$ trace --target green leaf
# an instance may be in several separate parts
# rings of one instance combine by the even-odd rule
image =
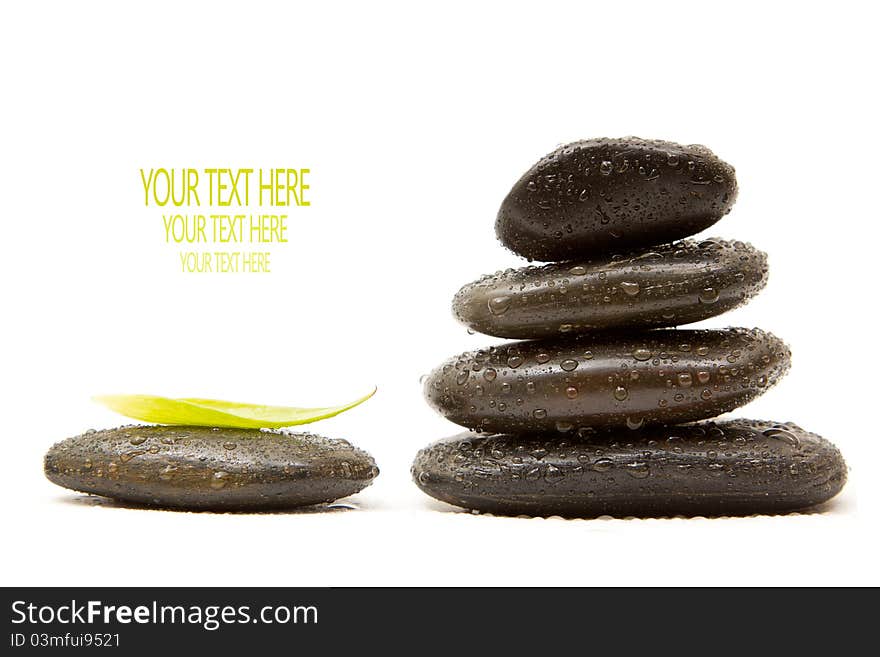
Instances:
[[[355,401],[341,406],[314,408],[304,408],[262,405],[196,398],[182,398],[178,399],[147,395],[117,395],[95,396],[94,400],[121,414],[134,419],[159,424],[201,426],[241,428],[278,428],[310,423],[335,416],[359,405],[375,394],[375,388],[370,393]]]

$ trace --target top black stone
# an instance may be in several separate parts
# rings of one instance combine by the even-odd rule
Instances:
[[[620,139],[601,138],[576,142],[561,147],[544,157],[526,172],[513,187],[503,202],[496,219],[496,234],[506,247],[530,260],[558,261],[605,253],[619,249],[660,244],[689,236],[708,228],[729,212],[736,198],[737,186],[734,169],[703,146],[627,137]]]

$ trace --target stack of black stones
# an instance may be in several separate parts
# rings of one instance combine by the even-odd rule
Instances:
[[[413,465],[414,480],[425,493],[456,506],[499,514],[585,516],[723,515],[783,512],[817,505],[838,494],[846,480],[846,467],[839,451],[826,440],[791,423],[743,419],[707,420],[745,404],[775,384],[789,369],[790,353],[783,341],[759,329],[734,328],[691,330],[669,328],[715,316],[743,304],[764,287],[767,277],[766,255],[741,241],[682,239],[706,229],[730,211],[738,192],[734,169],[704,147],[630,138],[589,140],[566,145],[544,157],[519,180],[502,203],[495,225],[501,243],[525,258],[553,264],[512,269],[483,277],[459,290],[452,305],[457,319],[476,332],[519,340],[455,356],[433,371],[425,382],[425,398],[441,415],[471,430],[435,443],[420,451]]]

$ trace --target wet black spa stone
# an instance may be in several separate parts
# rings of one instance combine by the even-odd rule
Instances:
[[[634,431],[619,429],[561,440],[554,434],[526,436],[463,433],[434,443],[419,452],[411,469],[415,482],[426,494],[453,505],[497,514],[586,517],[600,516],[737,515],[785,512],[815,506],[835,496],[846,482],[846,466],[840,453],[829,441],[792,424],[740,419],[722,422],[650,428]]]
[[[54,483],[73,490],[104,496],[123,502],[178,509],[232,511],[282,509],[328,502],[357,493],[371,483],[379,472],[371,456],[344,440],[331,439],[311,434],[261,430],[179,426],[133,426],[89,432],[55,444],[45,456],[45,475]]]
[[[514,252],[531,260],[562,261],[642,246],[666,243],[695,234],[709,227],[730,211],[738,193],[734,169],[703,146],[627,137],[619,139],[600,138],[576,142],[562,146],[544,157],[525,173],[513,187],[501,205],[496,221],[496,233],[501,242]]]
[[[673,326],[695,322],[718,315],[743,304],[765,287],[768,272],[766,255],[746,243],[713,238],[697,242],[692,240],[583,260],[513,269],[486,276],[463,287],[453,299],[453,313],[460,322],[477,332],[499,337],[523,339],[551,337],[563,334],[618,328],[648,328]]]
[[[711,418],[737,408],[763,393],[789,370],[791,352],[780,339],[759,329],[730,328],[709,330],[661,329],[650,331],[614,332],[540,340],[513,342],[461,354],[446,361],[425,378],[424,393],[429,404],[444,417],[467,428],[489,432],[512,433],[556,431],[560,437],[585,429],[604,427],[638,428],[644,425],[681,423]]]

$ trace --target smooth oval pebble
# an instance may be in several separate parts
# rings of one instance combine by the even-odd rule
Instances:
[[[730,242],[714,238],[697,242],[690,240],[625,253],[621,255],[514,269],[485,276],[463,287],[453,299],[453,313],[460,322],[477,332],[505,338],[540,338],[613,328],[653,328],[691,323],[724,313],[744,303],[763,288],[767,279],[767,261],[764,253],[743,242]]]
[[[544,157],[523,175],[503,201],[496,219],[496,233],[501,242],[511,250],[531,260],[560,261],[636,247],[665,243],[692,235],[709,227],[730,211],[738,193],[734,169],[702,145],[683,146],[672,142],[629,137],[620,139],[601,138],[576,142],[562,146]]]
[[[46,454],[44,467],[47,478],[55,484],[78,491],[109,497],[124,502],[171,508],[199,510],[262,510],[286,508],[329,502],[356,493],[369,485],[379,472],[375,463],[367,453],[342,440],[330,439],[315,435],[260,430],[199,427],[133,426],[90,432],[58,442]]]
[[[428,403],[448,420],[472,429],[501,433],[556,431],[561,435],[599,427],[639,427],[643,425],[680,423],[710,418],[743,405],[773,385],[790,367],[790,351],[780,339],[759,329],[730,328],[714,330],[681,330],[667,329],[574,336],[565,338],[507,343],[453,357],[432,372],[425,380],[424,391]]]
[[[460,434],[434,443],[417,453],[411,472],[418,487],[432,497],[465,508],[507,515],[617,516],[732,515],[785,512],[815,506],[835,496],[846,482],[847,470],[841,454],[830,442],[793,424],[740,419],[722,422],[645,429],[636,432],[618,429],[563,441],[551,434],[529,436]]]

